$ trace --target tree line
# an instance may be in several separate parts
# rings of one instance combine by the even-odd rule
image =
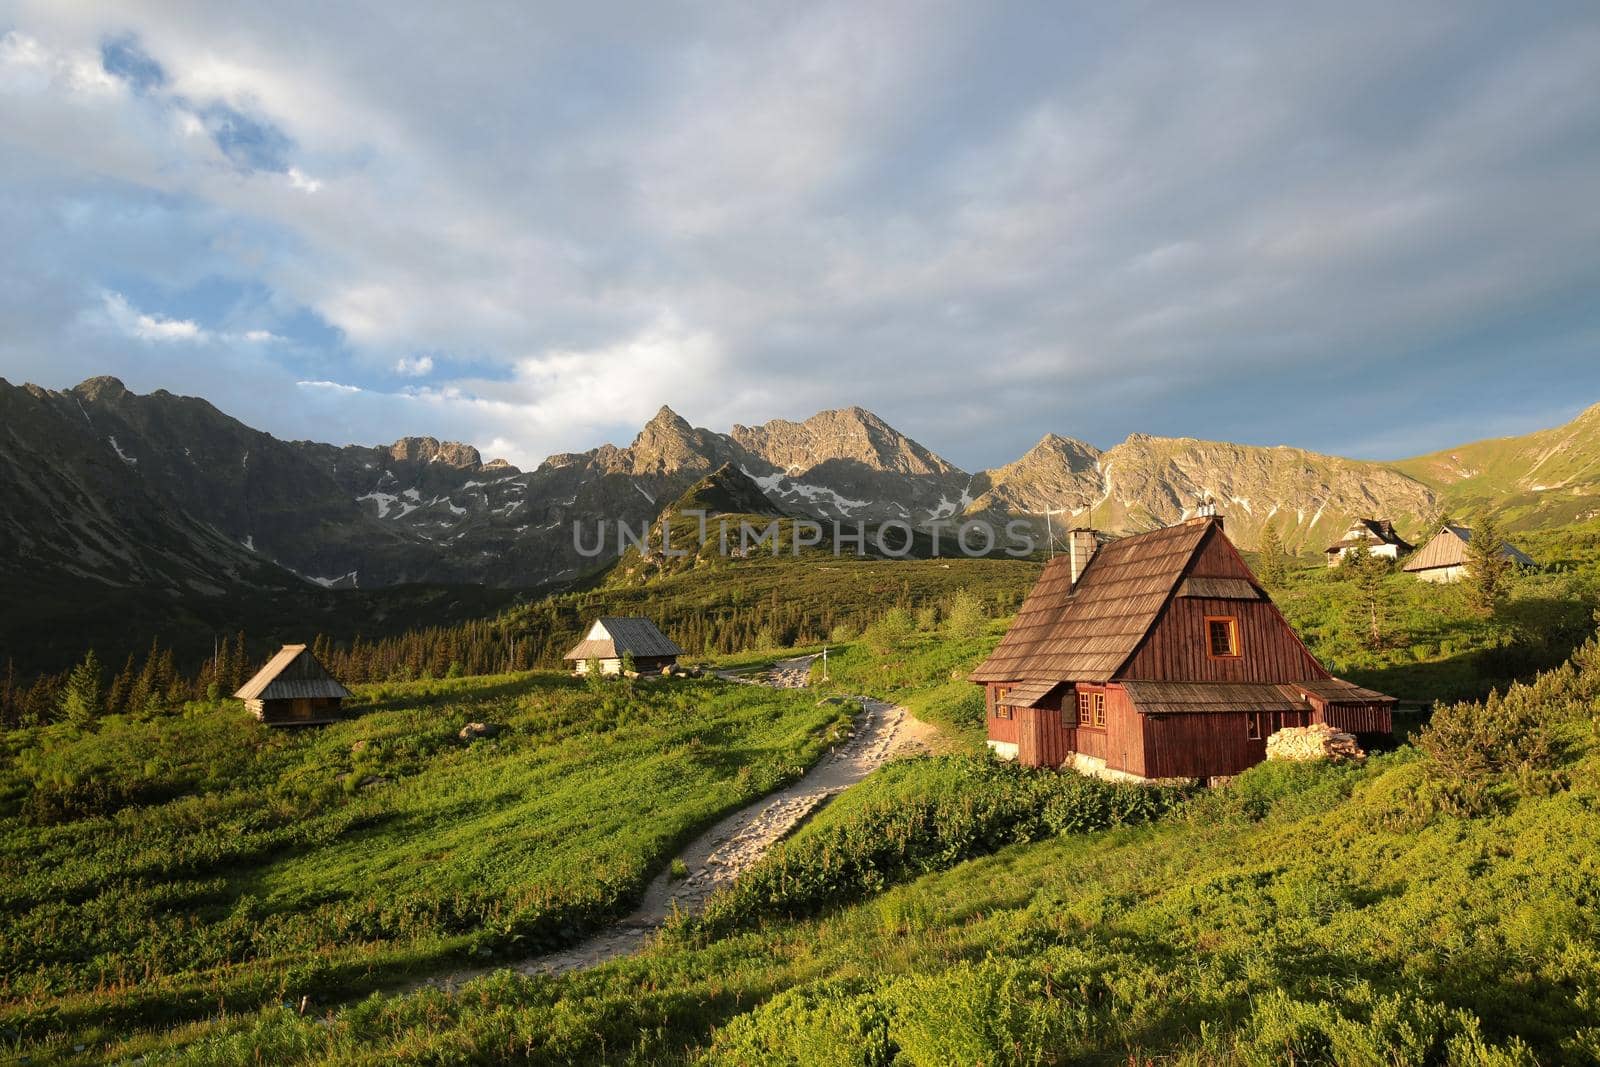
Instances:
[[[450,626],[419,628],[383,638],[316,634],[309,643],[314,656],[337,678],[347,684],[406,681],[561,667],[562,657],[596,615],[645,611],[645,606],[616,601],[601,591],[566,594],[520,607],[498,617]],[[190,701],[217,701],[237,691],[280,647],[274,639],[241,631],[216,638],[213,654],[184,671],[176,661],[173,649],[155,640],[142,658],[130,655],[120,667],[110,670],[90,648],[71,670],[22,679],[9,659],[0,678],[0,728],[10,729],[66,721],[85,727],[106,714],[150,715],[177,708]],[[919,597],[904,583],[876,600],[861,604],[830,603],[825,597],[798,597],[775,589],[764,593],[724,587],[721,602],[708,605],[686,598],[650,603],[647,611],[690,656],[850,640],[886,610],[928,609],[935,598]],[[948,603],[962,612],[982,611],[964,592]],[[996,593],[996,609],[1014,607],[1016,596]]]

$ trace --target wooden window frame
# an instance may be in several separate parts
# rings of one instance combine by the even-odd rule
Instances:
[[[1262,720],[1262,712],[1248,712],[1247,717],[1247,740],[1264,740],[1265,736]]]
[[[1242,644],[1239,624],[1237,616],[1219,616],[1205,615],[1206,652],[1209,659],[1242,659]],[[1227,653],[1217,653],[1214,648],[1213,635],[1213,626],[1219,623],[1227,625],[1230,639],[1229,646],[1231,651]]]
[[[1079,687],[1076,692],[1077,726],[1081,728],[1102,729],[1106,728],[1105,692],[1103,688],[1091,688]]]
[[[1011,687],[1000,686],[995,688],[994,713],[994,718],[998,720],[1009,720],[1013,718],[1012,709],[1003,703],[1004,699],[1011,691]]]

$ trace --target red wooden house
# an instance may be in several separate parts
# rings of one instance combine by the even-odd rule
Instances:
[[[1067,551],[1049,562],[1002,641],[970,677],[985,687],[989,744],[997,753],[1034,766],[1070,766],[1086,772],[1139,780],[1204,779],[1235,774],[1264,759],[1266,738],[1280,728],[1324,722],[1357,735],[1390,734],[1393,698],[1333,677],[1306,648],[1251,573],[1214,515],[1102,544],[1092,530],[1071,531]]]

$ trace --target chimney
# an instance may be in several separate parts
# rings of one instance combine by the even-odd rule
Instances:
[[[1067,551],[1070,561],[1071,586],[1076,587],[1084,571],[1097,551],[1099,542],[1095,530],[1087,528],[1074,528],[1067,533]]]

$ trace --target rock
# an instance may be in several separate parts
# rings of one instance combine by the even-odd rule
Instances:
[[[363,751],[368,747],[369,743],[368,739],[361,739],[353,743],[350,748],[350,752],[359,752]]]
[[[368,775],[362,779],[358,784],[359,788],[364,790],[387,784],[392,780],[388,778],[374,775]]]
[[[1266,754],[1268,759],[1300,762],[1326,760],[1336,762],[1348,760],[1356,761],[1363,760],[1366,754],[1359,746],[1352,734],[1339,731],[1325,723],[1302,727],[1288,727],[1273,734],[1267,739]]]
[[[480,722],[469,722],[457,733],[460,739],[469,742],[478,738],[491,737],[497,736],[501,731],[501,726],[494,724],[488,724]]]

